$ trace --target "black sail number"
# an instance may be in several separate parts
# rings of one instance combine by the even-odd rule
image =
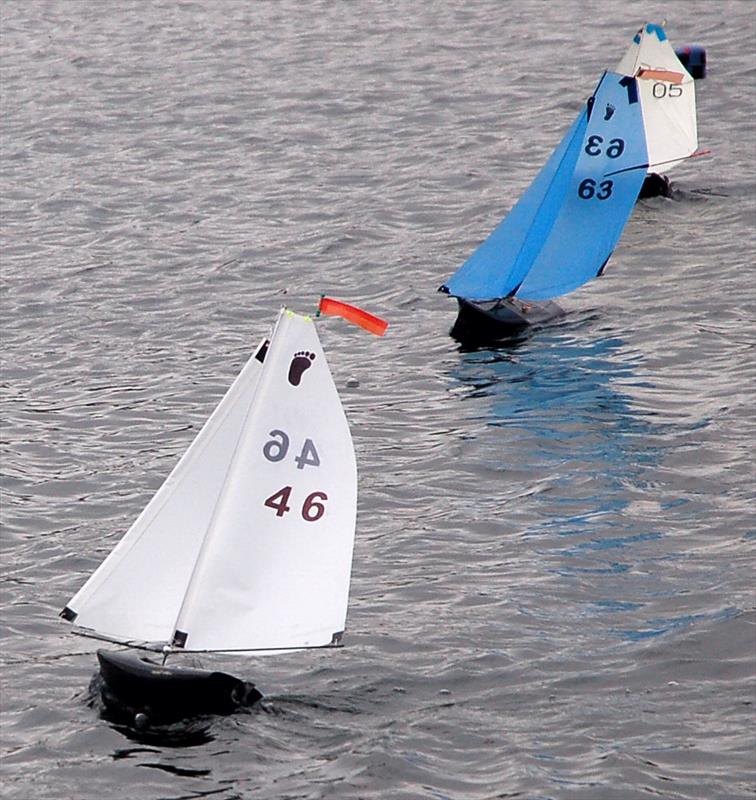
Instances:
[[[610,140],[609,144],[606,150],[606,155],[610,158],[617,158],[623,153],[625,145],[624,140],[617,138]]]
[[[584,149],[586,153],[591,156],[597,156],[601,154],[601,150],[600,146],[603,142],[603,137],[596,135],[591,135],[588,139],[588,141]]]
[[[599,191],[596,192],[596,197],[600,200],[604,200],[611,196],[612,193],[613,181],[609,180],[604,180],[599,185]]]
[[[683,86],[678,84],[672,84],[668,85],[661,82],[657,82],[653,84],[652,91],[653,98],[660,99],[665,97],[676,98],[682,96],[683,92]]]
[[[590,156],[598,156],[605,152],[606,156],[613,159],[617,158],[624,152],[625,144],[624,140],[620,138],[614,138],[610,140],[605,150],[602,151],[601,145],[605,142],[602,136],[595,134],[590,136],[583,151]]]
[[[598,189],[596,180],[590,178],[586,178],[579,184],[577,192],[580,199],[589,200],[595,197],[597,200],[606,200],[612,195],[613,181],[609,180],[605,180],[598,183]]]

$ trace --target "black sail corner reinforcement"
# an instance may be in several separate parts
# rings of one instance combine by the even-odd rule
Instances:
[[[270,343],[270,339],[266,339],[259,347],[257,351],[254,355],[254,358],[263,364],[267,354]]]
[[[171,643],[173,647],[184,648],[188,637],[188,633],[178,630],[174,632],[173,638]]]
[[[66,621],[70,622],[74,622],[78,615],[78,614],[67,606],[61,611],[60,610],[59,616]]]
[[[588,120],[590,120],[593,107],[595,100],[595,96],[593,95],[588,98],[586,105],[586,111]]]
[[[638,97],[637,84],[635,78],[628,76],[624,76],[619,82],[620,85],[626,88],[628,96],[628,103],[633,104],[638,102]]]

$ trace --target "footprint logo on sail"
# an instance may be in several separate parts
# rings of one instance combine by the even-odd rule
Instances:
[[[298,386],[305,371],[310,368],[312,362],[315,358],[315,354],[307,351],[301,351],[296,353],[292,359],[289,369],[288,376],[289,383],[294,386]]]

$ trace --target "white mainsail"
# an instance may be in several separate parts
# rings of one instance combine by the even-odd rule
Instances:
[[[345,628],[356,514],[356,465],[349,427],[312,320],[283,309],[268,346],[254,354],[169,477],[116,548],[69,603],[62,615],[84,630],[118,641],[176,645],[190,651],[272,650],[329,645]]]
[[[698,146],[696,113],[695,82],[678,58],[661,26],[648,23],[637,33],[628,49],[614,71],[637,79],[649,158],[649,171],[668,171],[695,152]]]

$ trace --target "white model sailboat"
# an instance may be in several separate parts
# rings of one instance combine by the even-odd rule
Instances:
[[[356,517],[357,479],[355,456],[348,424],[312,319],[283,309],[270,338],[257,348],[192,444],[122,540],[61,612],[61,617],[76,624],[79,633],[165,654],[177,652],[234,652],[255,654],[339,645],[345,626]],[[198,711],[225,711],[261,696],[250,685],[224,674],[164,667],[147,660],[99,651],[101,673],[110,694],[133,712],[154,713],[158,704],[171,714],[185,716]]]

